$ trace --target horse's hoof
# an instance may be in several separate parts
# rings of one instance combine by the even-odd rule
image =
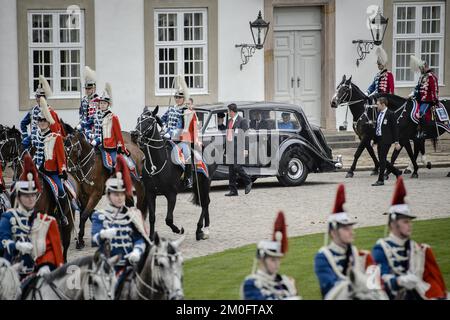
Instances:
[[[83,240],[78,241],[77,239],[76,244],[76,249],[80,250],[84,248],[85,247],[85,243],[84,240]]]
[[[380,173],[379,172],[378,170],[375,170],[371,171],[370,177],[371,176],[376,176]]]
[[[403,172],[403,174],[411,174],[412,172],[410,169],[406,168]]]
[[[411,176],[411,179],[418,179],[418,174],[417,173],[413,173]]]
[[[205,227],[204,229],[203,227],[203,231],[205,235],[209,236],[210,232],[210,231],[209,227]]]
[[[204,234],[204,232],[202,231],[198,231],[200,232],[196,232],[196,239],[197,241],[201,240],[205,240],[209,238],[209,236]]]
[[[181,227],[181,231],[180,229],[179,234],[184,234],[185,231],[183,227]]]
[[[427,169],[431,169],[432,167],[432,166],[431,162],[427,162],[426,167]]]
[[[354,173],[351,171],[350,171],[346,174],[346,178],[353,178],[354,177]]]

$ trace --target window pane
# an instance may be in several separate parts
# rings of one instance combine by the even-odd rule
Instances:
[[[43,42],[47,43],[52,42],[52,30],[43,30]]]
[[[42,70],[44,70],[43,75],[46,77],[51,77],[52,73],[52,66],[50,65],[44,65],[44,69]]]
[[[192,14],[190,13],[185,13],[184,16],[184,26],[192,26],[193,24]]]
[[[71,82],[72,86],[71,84],[71,91],[78,91],[80,90],[79,85],[79,80],[77,79],[72,79]]]
[[[202,60],[203,56],[203,48],[195,48],[194,51],[195,54],[194,59],[197,60]]]
[[[80,61],[80,50],[71,50],[71,62],[74,63],[79,63]]]
[[[60,42],[65,43],[69,42],[69,30],[67,29],[63,29],[61,30],[60,31]]]
[[[79,77],[78,76],[79,65],[75,64],[71,64],[71,69],[70,67],[71,74],[69,75],[73,78]]]
[[[80,42],[80,31],[77,29],[72,29],[71,31],[70,29],[70,33],[71,41],[72,43],[76,43]]]
[[[69,70],[68,65],[61,65],[61,77],[68,77],[69,75]]]
[[[176,27],[177,25],[177,14],[169,14],[168,17],[168,26],[171,27]]]
[[[176,29],[174,28],[169,28],[168,31],[168,41],[174,41],[178,40],[176,38]]]
[[[69,50],[61,50],[60,53],[60,61],[61,63],[65,63],[69,61]]]
[[[43,15],[43,27],[46,28],[52,28],[52,15]]]
[[[194,16],[194,25],[197,26],[202,26],[203,23],[202,18],[202,13],[195,13]]]
[[[69,90],[68,86],[69,84],[68,80],[64,79],[62,79],[61,82],[61,91],[65,92],[69,91],[68,88]]]
[[[46,63],[50,63],[51,65],[52,61],[52,52],[49,50],[45,50],[43,51],[44,53],[44,60],[42,60]]]
[[[167,15],[165,14],[158,14],[158,26],[160,27],[167,26]]]
[[[39,14],[33,14],[32,17],[32,27],[34,28],[38,28],[42,26],[41,22],[42,18],[43,17]]]
[[[32,33],[32,41],[35,42],[40,42],[40,31],[38,30],[33,30]]]

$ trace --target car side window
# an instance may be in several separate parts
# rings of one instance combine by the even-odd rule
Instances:
[[[250,110],[250,113],[249,128],[255,130],[271,130],[276,128],[275,123],[275,115],[274,111],[266,110]]]
[[[301,130],[301,126],[296,116],[293,112],[289,111],[276,111],[276,116],[277,128],[280,130],[290,131],[289,130],[297,131]]]
[[[217,117],[217,113],[213,113],[211,116],[206,129],[206,132],[213,132],[218,131]]]

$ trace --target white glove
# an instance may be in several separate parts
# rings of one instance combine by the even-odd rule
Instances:
[[[407,96],[409,97],[413,97],[414,95],[414,91],[412,92]]]
[[[141,255],[141,253],[139,249],[133,249],[133,251],[127,255],[125,256],[132,265],[134,265],[138,263],[140,259]]]
[[[43,276],[50,273],[51,271],[48,265],[46,265],[42,266],[39,270],[38,269],[37,276]]]
[[[117,233],[117,228],[109,228],[100,231],[100,237],[103,239],[107,239],[109,240],[113,238]]]
[[[410,274],[403,275],[398,277],[397,280],[398,285],[409,290],[415,289],[419,281],[419,279],[415,274],[409,273]]]
[[[29,242],[19,241],[17,242],[16,243],[16,249],[22,253],[23,254],[30,254],[33,248],[33,245]]]
[[[163,136],[164,138],[169,139],[170,139],[170,134],[169,133],[165,133]]]
[[[76,128],[77,130],[81,131],[82,127],[81,124],[78,124]]]
[[[97,145],[97,141],[96,140],[92,140],[91,143],[91,145],[95,147]]]

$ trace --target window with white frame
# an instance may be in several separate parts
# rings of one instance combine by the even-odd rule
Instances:
[[[53,92],[53,96],[59,98],[71,98],[78,97],[81,88],[80,79],[81,71],[84,66],[84,15],[82,10],[71,14],[65,11],[57,10],[48,10],[44,11],[30,10],[28,13],[28,37],[29,59],[29,86],[30,98],[34,98],[34,93],[38,86],[39,82],[39,75],[43,75],[48,80]]]
[[[191,94],[206,94],[208,91],[207,56],[207,9],[160,9],[154,11],[155,31],[155,95],[168,95],[173,94],[174,83],[175,79],[178,74],[183,74]]]
[[[410,86],[415,84],[418,80],[419,75],[414,73],[410,68],[410,56],[414,55],[426,61],[435,72],[439,79],[439,85],[443,84],[444,62],[445,2],[406,2],[394,4],[393,45],[393,72],[395,79],[396,85]]]

